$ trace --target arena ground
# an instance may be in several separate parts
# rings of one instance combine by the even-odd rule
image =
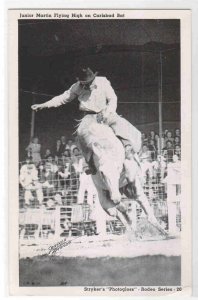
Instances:
[[[58,250],[53,255],[49,255],[49,245],[36,246],[31,245],[21,246],[20,255],[21,253],[20,266],[20,286],[59,286],[63,285],[70,286],[103,286],[113,285],[146,286],[179,286],[181,281],[180,275],[181,273],[181,252],[180,239],[152,240],[129,242],[125,236],[113,236],[109,235],[106,237],[94,236],[88,237],[72,238],[72,241],[64,247]]]

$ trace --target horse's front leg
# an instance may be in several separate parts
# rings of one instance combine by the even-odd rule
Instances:
[[[129,220],[127,215],[126,214],[121,212],[116,208],[115,213],[115,217],[117,217],[122,223],[125,227],[126,229],[126,233],[129,240],[130,241],[134,241],[138,239],[138,237],[137,232],[133,229],[132,224],[130,224],[128,220]]]
[[[122,203],[121,202],[117,204],[113,203],[109,196],[109,193],[106,191],[97,187],[98,194],[100,202],[102,207],[106,212],[109,216],[119,219],[124,226],[125,226],[128,237],[130,241],[136,239],[136,233],[132,228],[131,223],[132,223],[130,218],[128,214],[126,206]]]

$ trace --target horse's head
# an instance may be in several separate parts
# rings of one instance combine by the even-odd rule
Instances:
[[[97,144],[96,144],[94,145],[93,146],[94,156],[94,160],[98,173],[103,184],[105,188],[109,191],[111,200],[115,203],[119,203],[121,199],[121,195],[119,191],[119,181],[122,168],[123,165],[122,156],[116,156],[113,152],[111,148],[104,148]]]

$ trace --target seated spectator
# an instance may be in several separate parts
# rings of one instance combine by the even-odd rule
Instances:
[[[56,176],[58,171],[58,167],[53,158],[50,154],[42,167],[39,168],[43,171],[41,173],[42,175],[43,187],[52,188],[56,185]]]
[[[66,162],[72,163],[71,162],[71,154],[69,150],[68,149],[64,151],[61,157],[63,163]]]
[[[49,158],[50,156],[51,158],[52,153],[51,155],[51,150],[50,149],[46,149],[44,156],[44,158],[45,160]]]
[[[148,150],[149,150],[151,155],[151,159],[154,160],[156,159],[156,154],[157,150],[155,146],[155,141],[152,139],[151,138],[148,142]]]
[[[59,164],[58,179],[62,187],[67,188],[69,186],[70,182],[71,175],[72,171],[72,167],[71,162],[70,152],[69,150],[65,150],[61,157]]]
[[[20,177],[20,183],[24,189],[25,192],[24,197],[25,201],[25,205],[29,205],[30,204],[30,200],[34,200],[34,197],[32,192],[35,191],[37,196],[37,199],[40,205],[42,204],[43,198],[42,186],[39,181],[38,175],[38,171],[32,160],[32,157],[27,157],[26,159],[26,163],[22,166],[20,170],[20,174],[19,179]]]
[[[157,158],[157,160],[153,161],[152,164],[153,172],[153,176],[156,177],[154,178],[159,177],[163,179],[165,175],[166,167],[167,166],[165,160],[165,159],[162,155],[158,155]]]
[[[66,148],[65,149],[70,151],[70,153],[72,153],[74,148],[76,148],[76,146],[73,141],[72,139],[68,139],[66,146]]]
[[[166,143],[166,147],[165,147],[162,149],[164,158],[165,158],[167,162],[172,162],[172,158],[174,153],[173,144],[169,139]]]
[[[63,178],[69,178],[71,174],[71,167],[70,163],[67,162],[66,161],[60,169],[58,173],[58,175],[59,175]]]
[[[65,136],[61,136],[61,145],[59,150],[61,154],[65,151],[66,147],[66,137]]]
[[[175,130],[175,137],[178,136],[176,137],[180,137],[180,130],[181,129],[177,128]]]
[[[80,151],[78,147],[74,147],[76,148],[73,148],[73,150],[71,154],[71,158],[72,162],[76,162],[77,161],[81,158],[82,158],[81,152]]]
[[[149,136],[149,140],[155,140],[155,131],[151,130]]]
[[[143,144],[142,148],[139,155],[140,159],[140,161],[146,161],[151,162],[151,157],[150,152],[147,145],[145,144]]]
[[[174,141],[174,146],[179,145],[180,147],[180,137],[179,136],[175,136]]]
[[[58,180],[60,184],[60,186],[66,190],[70,185],[71,171],[71,165],[69,163],[65,163],[59,170],[58,175]]]
[[[168,132],[168,129],[165,129],[164,132],[164,137],[166,137]]]
[[[27,152],[27,156],[31,156],[32,157],[32,161],[36,166],[40,163],[41,159],[40,150],[41,152],[41,144],[39,143],[39,139],[36,137],[34,137],[26,149],[26,150],[28,153]]]
[[[148,146],[144,144],[142,147],[142,150],[141,150],[139,155],[140,163],[143,175],[143,176],[146,180],[147,175],[150,176],[152,176],[152,166],[151,161],[152,163],[151,155],[150,150],[149,152]]]
[[[145,133],[142,133],[141,140],[142,138],[142,145],[145,144],[147,144],[148,141],[147,136]]]
[[[67,162],[71,164],[71,157],[70,152],[69,150],[65,150],[58,159],[56,158],[55,160],[58,166],[62,166],[65,165],[66,161]]]
[[[81,152],[79,148],[77,147],[75,147],[74,149],[73,147],[72,154],[71,156],[76,157],[77,157],[81,156]]]
[[[181,149],[180,145],[175,145],[175,147],[174,154],[177,155],[179,160],[181,160]]]
[[[60,158],[62,154],[61,145],[61,141],[59,138],[56,142],[56,147],[55,145],[54,154],[53,152],[56,161],[58,161],[58,158]]]
[[[173,143],[174,140],[172,136],[172,132],[170,131],[168,131],[165,138],[165,144],[168,140],[169,141]]]

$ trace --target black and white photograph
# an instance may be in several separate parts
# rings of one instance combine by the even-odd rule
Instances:
[[[18,287],[31,291],[56,287],[61,289],[61,293],[67,295],[74,287],[78,295],[167,295],[180,293],[191,286],[184,286],[182,262],[187,266],[187,251],[183,251],[184,233],[188,232],[190,200],[185,197],[190,178],[183,176],[188,160],[185,152],[189,149],[190,124],[188,108],[184,119],[183,112],[188,101],[182,94],[191,86],[183,63],[184,47],[183,26],[189,27],[178,14],[168,16],[168,11],[153,12],[153,17],[145,12],[130,15],[130,11],[108,10],[47,10],[16,10],[15,15],[16,45],[10,43],[9,49],[16,53],[17,62],[15,82],[16,96],[10,103],[14,103],[11,109],[16,121],[12,126],[13,142],[9,154],[18,157],[12,172],[17,174],[13,181],[14,197],[9,204],[16,219],[14,232],[19,233],[13,243],[17,250],[16,256]],[[186,80],[181,80],[185,72]],[[13,17],[10,11],[10,24]]]

